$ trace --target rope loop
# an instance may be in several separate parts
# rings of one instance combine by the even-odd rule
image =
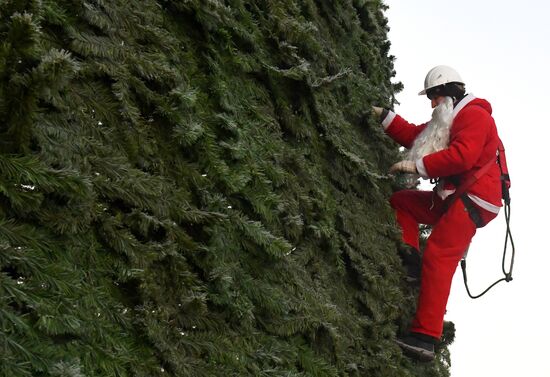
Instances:
[[[515,248],[510,227],[510,204],[508,200],[504,206],[506,225],[506,233],[504,247],[503,251],[502,268],[503,273],[505,277],[498,280],[491,285],[485,290],[480,294],[475,296],[471,294],[467,281],[466,265],[466,261],[465,256],[461,261],[461,265],[464,283],[467,292],[470,298],[475,299],[481,297],[485,294],[492,288],[499,283],[503,281],[509,282],[513,281],[512,272],[514,264],[515,254]],[[511,246],[511,257],[510,261],[509,270],[507,271],[505,266],[506,262],[507,248],[509,242]]]

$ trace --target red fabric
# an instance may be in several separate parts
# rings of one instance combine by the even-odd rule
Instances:
[[[418,251],[420,250],[419,241],[419,224],[434,225],[441,216],[443,209],[441,204],[442,200],[431,191],[403,190],[394,193],[390,199],[390,203],[396,214],[396,220],[402,231],[402,236],[403,242],[413,247]],[[434,205],[437,201],[437,206]]]
[[[504,145],[503,146],[502,141],[499,146],[499,154],[500,166],[503,174],[506,175],[505,184],[506,182],[506,186],[509,190],[511,187],[511,183],[508,169],[507,164]]]
[[[422,260],[421,286],[416,315],[410,331],[421,333],[438,338],[442,335],[443,320],[453,275],[458,264],[476,231],[476,227],[465,208],[462,200],[455,200],[445,213],[443,201],[431,191],[404,190],[394,194],[389,201],[396,212],[396,219],[402,231],[403,241],[419,250],[419,242],[418,227],[420,223],[432,226],[432,231],[427,241]],[[446,177],[453,176],[459,185],[493,159],[496,163],[469,188],[468,192],[496,206],[501,206],[500,170],[496,162],[496,153],[499,141],[495,123],[491,115],[492,110],[490,104],[485,100],[469,97],[465,97],[469,102],[455,116],[450,132],[450,139],[448,148],[423,157],[423,162],[429,178],[444,178],[446,189],[456,189]],[[427,125],[416,126],[406,121],[401,116],[396,116],[387,128],[385,132],[397,142],[407,148],[411,147],[415,139]],[[497,216],[495,214],[477,207],[483,220],[487,223]]]
[[[468,192],[496,206],[502,206],[501,200],[502,196],[500,182],[500,171],[496,159],[496,152],[499,145],[499,139],[495,123],[491,115],[492,111],[491,105],[485,99],[473,98],[455,117],[450,132],[450,139],[448,148],[423,157],[423,161],[429,178],[443,178],[453,176],[461,182],[488,163],[491,159],[495,160],[494,166],[468,189]],[[385,132],[397,142],[407,148],[411,146],[418,134],[425,128],[426,124],[416,126],[406,121],[401,117],[397,115],[387,128]],[[449,180],[445,180],[447,189],[456,189]]]
[[[476,227],[465,208],[462,200],[456,200],[445,213],[444,208],[444,202],[432,191],[403,190],[395,193],[389,201],[396,212],[397,221],[402,230],[403,241],[419,250],[419,224],[432,225],[432,231],[427,241],[422,260],[421,285],[416,314],[411,327],[411,331],[428,335],[439,339],[443,329],[443,321],[453,276],[458,264],[476,231]],[[496,214],[489,212],[477,207],[483,220],[487,223],[496,217]]]
[[[394,140],[409,150],[411,148],[415,139],[426,127],[428,123],[424,123],[418,126],[408,122],[397,114],[391,124],[386,128],[385,132]]]

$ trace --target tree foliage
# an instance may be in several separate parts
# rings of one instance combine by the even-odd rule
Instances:
[[[392,339],[414,309],[414,294],[401,283],[401,270],[395,254],[396,232],[387,199],[393,185],[384,174],[397,152],[368,113],[371,104],[391,105],[401,85],[390,82],[394,74],[382,2],[365,0],[254,0],[147,0],[139,1],[7,0],[0,2],[0,306],[0,369],[3,376],[93,377],[100,376],[446,376],[449,361],[445,347],[434,365],[420,366],[403,357]]]

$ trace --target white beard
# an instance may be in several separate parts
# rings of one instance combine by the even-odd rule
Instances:
[[[450,131],[453,121],[453,99],[450,97],[445,97],[441,104],[435,107],[432,114],[432,118],[425,129],[417,136],[408,154],[408,160],[415,161],[427,155],[444,149],[448,147]]]

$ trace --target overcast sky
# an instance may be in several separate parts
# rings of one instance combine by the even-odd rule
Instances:
[[[386,12],[390,28],[391,54],[395,56],[396,81],[401,81],[406,88],[396,97],[401,104],[394,110],[411,122],[419,123],[429,120],[432,111],[428,99],[416,95],[422,88],[425,75],[433,66],[442,64],[454,67],[466,83],[467,91],[490,102],[501,138],[505,144],[512,183],[512,216],[511,225],[517,251],[512,283],[501,283],[480,299],[472,300],[466,295],[459,267],[454,279],[446,319],[454,322],[457,329],[455,345],[451,346],[452,360],[451,377],[492,376],[506,377],[529,376],[550,376],[549,350],[550,332],[549,318],[550,306],[550,243],[547,238],[550,233],[548,190],[550,186],[548,140],[550,125],[547,114],[550,103],[550,42],[550,2],[531,0],[518,1],[432,0],[413,1],[385,0],[390,9]],[[473,240],[468,258],[468,280],[472,293],[479,293],[502,275],[501,262],[505,233],[504,212],[496,220],[479,231]]]

